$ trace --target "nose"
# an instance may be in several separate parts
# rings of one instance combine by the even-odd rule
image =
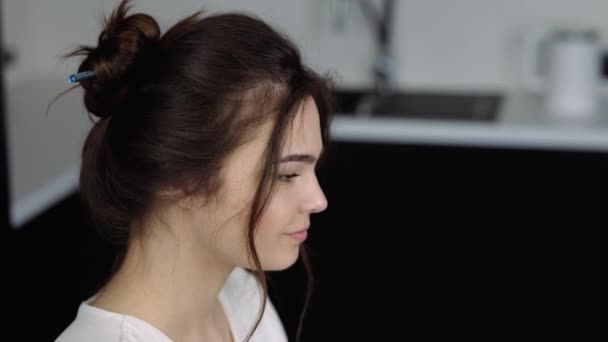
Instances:
[[[320,186],[316,177],[314,177],[314,180],[307,203],[307,211],[311,213],[319,213],[325,210],[328,206],[328,202],[323,191]]]

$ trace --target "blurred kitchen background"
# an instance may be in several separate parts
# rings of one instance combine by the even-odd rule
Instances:
[[[600,0],[397,0],[393,1],[337,0],[178,0],[135,0],[135,8],[158,17],[163,28],[201,7],[211,13],[235,9],[259,15],[294,39],[301,49],[306,63],[319,71],[335,74],[337,108],[327,160],[318,173],[329,201],[328,211],[314,218],[309,243],[316,272],[316,288],[304,330],[304,341],[430,341],[460,339],[471,341],[608,340],[606,262],[606,216],[608,205],[608,96],[606,58],[608,51],[608,2]],[[95,44],[102,17],[116,5],[118,0],[4,0],[0,7],[2,62],[0,141],[0,216],[5,226],[3,231],[9,322],[22,340],[51,341],[73,320],[78,304],[90,295],[109,270],[113,249],[99,240],[85,219],[76,191],[82,143],[90,125],[79,89],[64,95],[46,111],[53,98],[69,87],[66,77],[77,69],[78,60],[66,61],[60,57],[78,44]],[[294,333],[306,283],[300,263],[285,272],[272,274],[271,293],[291,337]]]

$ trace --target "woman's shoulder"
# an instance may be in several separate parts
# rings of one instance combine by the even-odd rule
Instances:
[[[91,299],[80,305],[75,319],[54,342],[73,342],[77,341],[100,342],[172,342],[169,338],[154,326],[138,318],[108,311],[89,305]],[[237,268],[232,271],[220,293],[219,297],[234,334],[237,340],[244,339],[254,325],[261,305],[261,289],[256,278],[251,272],[241,268]],[[251,340],[252,342],[261,341],[287,341],[283,325],[271,301],[267,298],[264,312],[261,322]]]
[[[241,268],[236,268],[229,276],[220,294],[219,298],[233,330],[233,334],[239,339],[243,339],[249,332],[254,325],[262,302],[262,290],[255,276],[248,270]],[[270,300],[266,298],[266,304],[262,319],[251,340],[252,342],[259,341],[287,341],[287,339],[282,322],[274,306]]]
[[[236,296],[251,295],[259,292],[261,288],[260,288],[256,278],[254,274],[250,271],[245,269],[241,267],[237,267],[231,272],[224,285],[221,294]]]
[[[219,294],[219,299],[227,316],[232,317],[237,316],[239,321],[250,321],[256,317],[261,304],[262,292],[255,276],[249,271],[240,267],[234,269],[229,276]]]
[[[99,342],[138,342],[142,341],[161,342],[171,342],[171,340],[159,330],[150,324],[142,320],[132,316],[120,314],[108,311],[89,305],[90,300],[82,303],[79,308],[75,319],[61,334],[54,342],[74,342],[78,341]]]

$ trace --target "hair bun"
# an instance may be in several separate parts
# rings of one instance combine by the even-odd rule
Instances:
[[[90,70],[95,71],[95,77],[91,79],[80,81],[85,91],[85,105],[88,111],[98,117],[103,118],[108,117],[120,109],[129,93],[129,85],[133,83],[129,78],[129,72],[151,46],[160,41],[160,29],[155,19],[148,15],[139,13],[131,15],[127,15],[130,8],[130,0],[123,0],[110,17],[105,19],[102,32],[99,36],[97,47],[83,46],[69,55],[81,55],[86,56],[79,68],[79,72]]]

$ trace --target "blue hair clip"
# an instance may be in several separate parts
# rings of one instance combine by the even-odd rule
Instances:
[[[79,73],[70,75],[68,78],[69,83],[73,83],[80,82],[80,81],[92,78],[95,76],[95,72],[93,71],[85,71]]]

